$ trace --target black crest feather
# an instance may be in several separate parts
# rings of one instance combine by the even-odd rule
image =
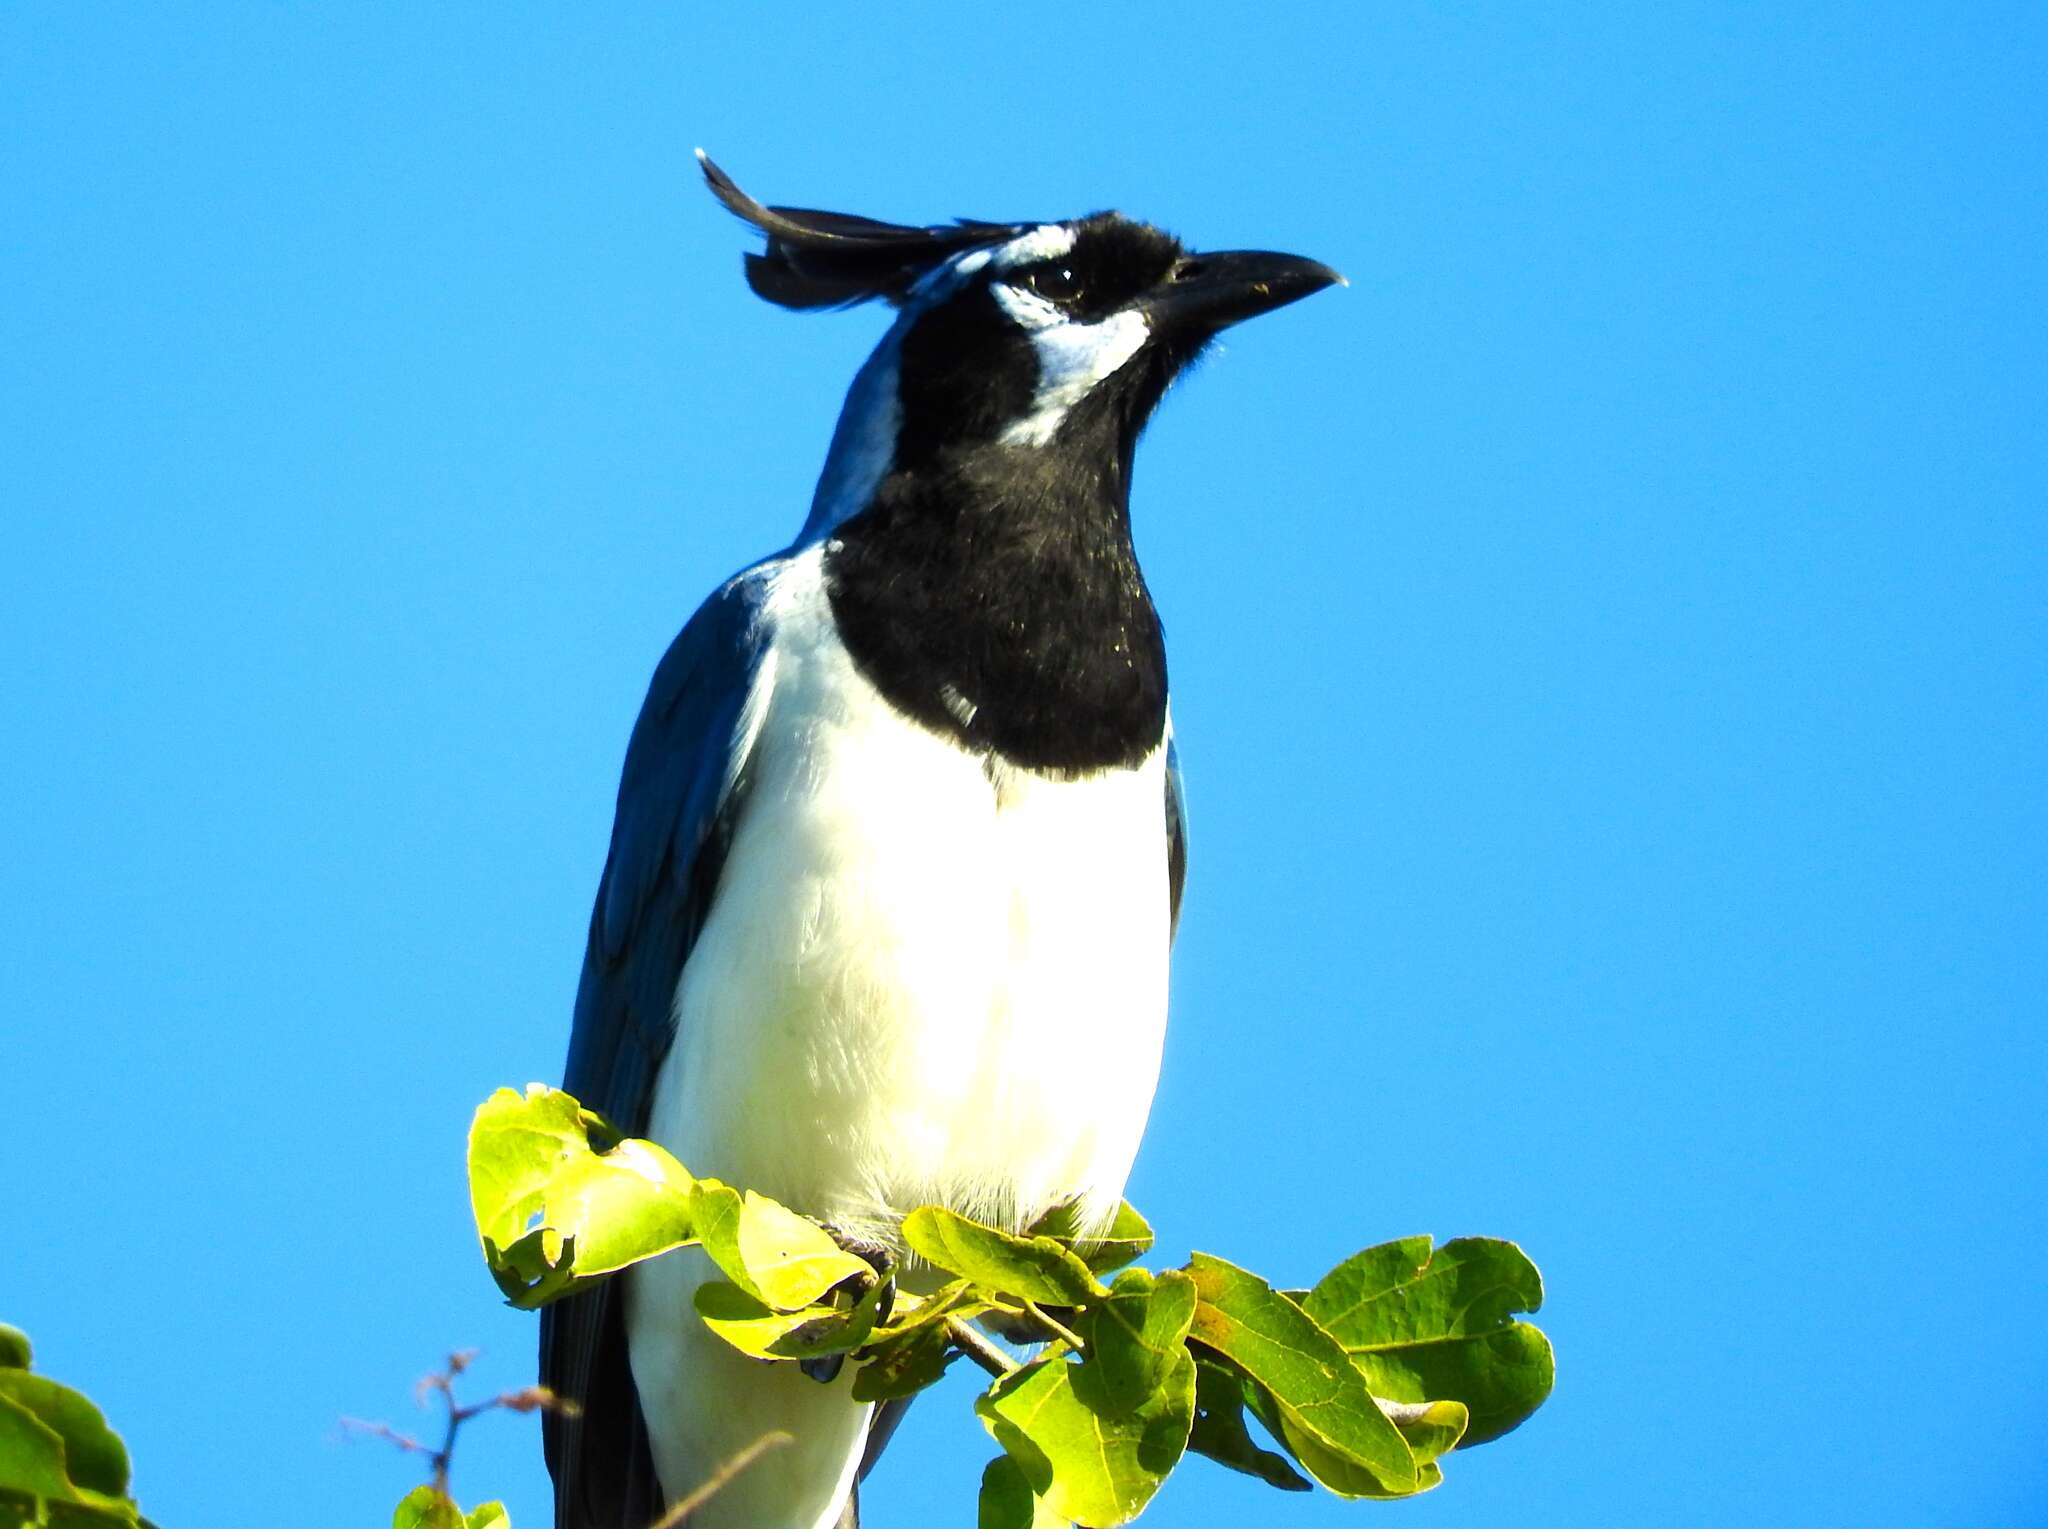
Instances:
[[[768,236],[766,251],[744,257],[748,284],[761,298],[791,309],[810,309],[850,305],[878,298],[899,304],[922,275],[955,253],[1017,237],[1034,225],[962,219],[950,224],[927,226],[898,225],[858,216],[758,203],[700,150],[697,157],[711,191],[727,209]]]

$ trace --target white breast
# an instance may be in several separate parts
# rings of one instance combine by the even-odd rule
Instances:
[[[1136,1152],[1157,1076],[1165,1016],[1169,934],[1163,746],[1139,766],[1069,781],[995,767],[897,713],[856,670],[833,630],[813,547],[783,567],[767,609],[772,633],[755,709],[751,793],[731,843],[716,896],[677,990],[678,1038],[658,1078],[648,1130],[692,1170],[770,1194],[861,1238],[884,1241],[903,1212],[929,1201],[1016,1226],[1074,1195],[1098,1218],[1113,1210]],[[707,1267],[697,1255],[661,1260],[637,1276],[628,1301],[633,1364],[664,1484],[675,1494],[762,1430],[740,1398],[690,1398],[700,1386],[740,1387],[789,1428],[791,1408],[812,1420],[769,1473],[798,1499],[732,1503],[733,1523],[811,1525],[837,1512],[866,1417],[842,1393],[783,1371],[762,1383],[709,1349],[688,1309],[688,1295]],[[817,1446],[809,1471],[795,1459]]]

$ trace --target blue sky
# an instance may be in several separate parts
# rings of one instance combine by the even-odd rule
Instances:
[[[2021,1523],[2048,1520],[2048,1340],[2038,1319],[2048,1221],[2044,316],[2048,26],[2037,6],[1908,6],[840,8],[722,20],[668,8],[11,5],[0,28],[0,1076],[8,1106],[0,1309],[127,1434],[145,1508],[166,1525],[379,1524],[413,1476],[408,1462],[336,1433],[342,1413],[417,1423],[408,1387],[448,1347],[482,1345],[482,1386],[529,1378],[533,1321],[498,1306],[467,1223],[459,1152],[469,1110],[493,1086],[555,1076],[625,737],[655,657],[713,582],[794,532],[846,380],[882,326],[876,312],[799,318],[751,300],[738,277],[744,234],[693,181],[700,142],[760,196],[902,219],[1063,216],[1114,204],[1205,244],[1301,250],[1354,283],[1248,326],[1169,400],[1139,457],[1139,548],[1167,625],[1194,840],[1164,1081],[1132,1192],[1175,1257],[1195,1246],[1304,1282],[1359,1245],[1417,1231],[1513,1236],[1546,1271],[1559,1389],[1523,1431],[1450,1464],[1442,1490],[1404,1509],[1285,1499],[1196,1461],[1153,1510],[1161,1524]],[[963,1523],[987,1444],[960,1388],[920,1405],[868,1496],[875,1524]],[[534,1422],[493,1417],[462,1444],[456,1486],[548,1524]]]

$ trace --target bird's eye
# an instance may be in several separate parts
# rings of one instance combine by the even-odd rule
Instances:
[[[1077,300],[1083,293],[1082,283],[1071,266],[1048,262],[1031,269],[1026,276],[1026,284],[1032,292],[1054,303],[1067,304]]]

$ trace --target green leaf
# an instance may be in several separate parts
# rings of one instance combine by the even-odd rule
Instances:
[[[1351,1256],[1319,1281],[1315,1291],[1303,1293],[1298,1299],[1333,1336],[1339,1336],[1337,1326],[1351,1310],[1412,1281],[1430,1263],[1434,1239],[1425,1234],[1376,1245]]]
[[[1454,1239],[1429,1256],[1425,1237],[1394,1245],[1405,1249],[1422,1243],[1424,1256],[1399,1278],[1389,1278],[1377,1256],[1385,1249],[1369,1249],[1337,1266],[1309,1292],[1303,1308],[1351,1352],[1367,1351],[1496,1331],[1508,1323],[1511,1313],[1537,1311],[1544,1300],[1540,1273],[1512,1242],[1478,1238]]]
[[[870,1402],[910,1396],[941,1379],[956,1353],[951,1350],[949,1335],[942,1321],[916,1326],[871,1347],[870,1356],[855,1375],[851,1390],[853,1401]]]
[[[8,1494],[0,1490],[0,1526],[15,1523],[58,1529],[136,1529],[141,1523],[132,1504],[111,1500],[74,1501],[46,1500],[36,1503],[27,1516],[14,1519],[9,1518]]]
[[[1465,1405],[1470,1418],[1460,1443],[1466,1448],[1498,1437],[1524,1421],[1548,1396],[1555,1373],[1549,1340],[1536,1327],[1512,1320],[1512,1313],[1540,1310],[1543,1294],[1540,1274],[1516,1246],[1496,1239],[1454,1239],[1428,1255],[1425,1238],[1394,1245],[1406,1250],[1423,1243],[1423,1257],[1404,1273],[1393,1275],[1384,1249],[1369,1249],[1333,1269],[1303,1300],[1304,1309],[1339,1340],[1377,1395],[1403,1402],[1454,1401]]]
[[[1300,1308],[1258,1277],[1223,1260],[1197,1252],[1188,1266],[1200,1297],[1190,1335],[1264,1387],[1277,1408],[1269,1425],[1309,1471],[1332,1490],[1347,1496],[1405,1495],[1423,1488],[1406,1442],[1377,1406],[1363,1378],[1341,1346]]]
[[[876,1279],[857,1304],[847,1307],[816,1305],[791,1313],[780,1312],[732,1284],[715,1280],[699,1287],[693,1297],[696,1310],[708,1327],[731,1345],[755,1358],[796,1360],[852,1351],[864,1345],[873,1331],[886,1284]]]
[[[481,1505],[470,1511],[464,1520],[464,1529],[511,1529],[511,1519],[502,1502],[492,1501]]]
[[[903,1239],[912,1250],[935,1266],[1000,1292],[1051,1305],[1080,1306],[1107,1293],[1079,1256],[1048,1235],[1018,1236],[973,1221],[941,1207],[928,1205],[913,1211],[903,1222]]]
[[[1419,1464],[1432,1461],[1457,1446],[1469,1423],[1468,1409],[1461,1403],[1454,1401],[1438,1401],[1421,1405],[1417,1410],[1401,1407],[1391,1418]]]
[[[601,1153],[593,1149],[592,1132],[609,1141],[609,1126],[565,1093],[535,1084],[524,1093],[499,1089],[476,1111],[469,1138],[469,1172],[473,1212],[488,1263],[511,1304],[528,1307],[544,1304],[578,1285],[691,1241],[691,1176],[657,1145],[635,1139],[620,1140]]]
[[[977,1529],[1071,1529],[1068,1521],[1055,1514],[1032,1491],[1021,1470],[1010,1456],[1003,1454],[990,1461],[984,1470],[978,1500]]]
[[[32,1368],[32,1347],[26,1334],[19,1329],[4,1323],[0,1323],[0,1369],[16,1369],[27,1370]]]
[[[873,1277],[875,1271],[865,1261],[841,1248],[820,1225],[757,1193],[740,1191],[709,1178],[695,1181],[691,1210],[694,1226],[705,1252],[733,1283],[764,1304],[783,1311],[795,1311],[815,1303],[827,1290],[853,1276]]]
[[[1194,1281],[1182,1271],[1170,1270],[1156,1277],[1145,1269],[1127,1269],[1117,1276],[1107,1298],[1089,1310],[1084,1323],[1089,1349],[1087,1364],[1095,1371],[1113,1416],[1134,1410],[1157,1390],[1173,1356],[1183,1350],[1196,1307]]]
[[[737,1250],[756,1292],[768,1305],[787,1312],[810,1306],[834,1286],[853,1277],[874,1278],[874,1270],[866,1261],[843,1249],[820,1225],[764,1196],[749,1191],[743,1196],[736,1234]]]
[[[1312,1484],[1297,1472],[1283,1455],[1261,1448],[1252,1437],[1245,1422],[1245,1379],[1232,1369],[1207,1360],[1197,1360],[1196,1414],[1187,1448],[1229,1468],[1254,1477],[1284,1491],[1311,1491]]]
[[[1240,1375],[1247,1406],[1267,1429],[1317,1481],[1336,1494],[1352,1499],[1391,1500],[1412,1496],[1440,1485],[1442,1472],[1434,1462],[1417,1462],[1413,1487],[1389,1487],[1370,1470],[1326,1446],[1294,1422],[1266,1388],[1250,1377]]]
[[[1455,1400],[1467,1407],[1470,1419],[1460,1444],[1466,1448],[1494,1440],[1524,1422],[1547,1398],[1554,1382],[1554,1358],[1548,1338],[1533,1325],[1516,1322],[1494,1333],[1458,1341],[1353,1355],[1353,1360],[1375,1394],[1400,1401]]]
[[[68,1500],[76,1495],[66,1469],[63,1440],[56,1430],[44,1424],[25,1406],[0,1395],[0,1486],[34,1499]]]
[[[739,1243],[739,1229],[744,1201],[739,1191],[715,1179],[705,1178],[694,1181],[690,1209],[694,1233],[701,1241],[704,1251],[728,1278],[759,1300],[763,1295],[755,1285]]]
[[[1154,1243],[1150,1224],[1126,1201],[1120,1202],[1110,1226],[1091,1236],[1083,1236],[1076,1201],[1065,1201],[1044,1214],[1028,1230],[1028,1236],[1049,1236],[1074,1250],[1098,1276],[1128,1264],[1148,1251]]]
[[[430,1486],[420,1486],[407,1493],[394,1512],[392,1529],[466,1529],[463,1514],[451,1498]]]
[[[1185,1451],[1194,1413],[1194,1362],[1183,1347],[1169,1368],[1161,1388],[1138,1410],[1123,1418],[1107,1416],[1099,1382],[1084,1366],[1064,1360],[1041,1361],[1000,1380],[975,1402],[978,1416],[1020,1469],[1029,1487],[1054,1513],[1096,1529],[1111,1529],[1138,1516]]]
[[[129,1456],[121,1440],[107,1425],[99,1409],[81,1393],[24,1369],[0,1369],[0,1397],[25,1411],[60,1440],[64,1477],[84,1495],[97,1494],[119,1501],[125,1498],[130,1474]],[[10,1481],[5,1455],[0,1453],[0,1480]]]

